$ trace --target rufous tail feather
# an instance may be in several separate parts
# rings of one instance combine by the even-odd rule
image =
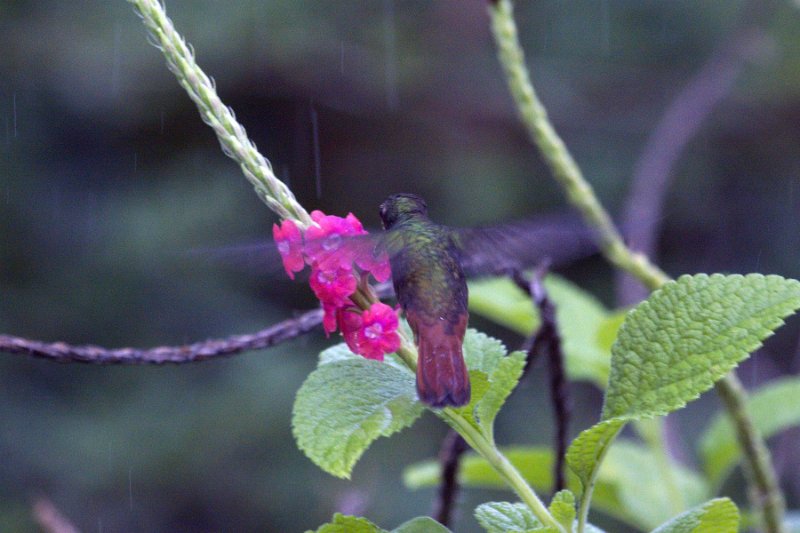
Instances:
[[[434,335],[419,335],[419,356],[417,370],[417,390],[421,401],[433,407],[460,406],[468,404],[470,400],[470,381],[462,353],[462,339],[455,335],[437,335],[438,332],[426,332]]]

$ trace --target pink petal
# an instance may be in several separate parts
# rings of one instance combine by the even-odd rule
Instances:
[[[316,296],[325,304],[340,306],[344,305],[355,291],[357,286],[357,280],[353,273],[351,268],[345,268],[341,267],[331,270],[323,269],[313,265],[309,283]]]
[[[305,265],[302,253],[302,235],[299,229],[292,220],[287,219],[282,221],[281,225],[273,224],[273,235],[282,258],[283,265],[288,276],[294,280],[294,272],[302,271]]]
[[[339,307],[329,304],[323,303],[323,309],[324,313],[323,318],[323,328],[327,336],[336,331],[337,327],[337,312]]]
[[[362,323],[362,317],[360,313],[349,308],[340,308],[337,313],[338,322],[339,328],[347,345],[353,353],[361,354],[361,349],[359,340],[357,335]]]
[[[362,325],[358,332],[358,345],[360,349],[358,353],[367,358],[382,360],[384,354],[396,351],[400,345],[400,340],[397,330],[399,323],[396,311],[384,303],[377,302],[362,314]]]

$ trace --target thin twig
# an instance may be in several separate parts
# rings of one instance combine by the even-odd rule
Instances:
[[[542,355],[546,355],[549,363],[550,388],[551,402],[553,406],[556,432],[553,494],[566,487],[565,472],[565,459],[567,446],[569,421],[571,416],[571,406],[569,388],[564,367],[564,358],[554,305],[550,299],[542,280],[547,272],[547,265],[542,265],[536,271],[529,282],[519,273],[515,273],[514,280],[520,288],[529,292],[539,311],[541,325],[535,333],[527,339],[523,347],[527,352],[525,374],[533,365],[534,361]]]
[[[465,440],[454,430],[450,430],[443,441],[439,456],[439,460],[441,467],[441,481],[432,514],[437,521],[446,527],[450,525],[455,504],[459,489],[458,474],[461,456],[470,448]]]
[[[322,322],[323,313],[321,309],[314,309],[294,318],[285,320],[253,334],[235,335],[220,339],[212,339],[187,345],[173,346],[161,346],[147,349],[129,348],[110,349],[92,345],[75,346],[61,342],[49,343],[6,335],[0,335],[0,352],[23,354],[66,363],[83,363],[109,365],[118,364],[182,364],[229,356],[243,352],[271,347],[304,334],[312,330]]]
[[[55,506],[49,499],[41,497],[35,501],[32,508],[32,514],[34,519],[41,529],[46,533],[79,533],[79,529],[70,522]]]
[[[622,226],[630,246],[654,259],[657,237],[660,232],[663,204],[673,173],[673,169],[681,154],[710,116],[713,110],[731,91],[737,78],[764,39],[763,32],[755,28],[750,27],[734,32],[711,56],[707,62],[677,95],[667,108],[649,138],[634,170],[630,192],[622,217]],[[646,297],[648,292],[635,277],[621,269],[617,274],[617,302],[623,306],[637,303]]]

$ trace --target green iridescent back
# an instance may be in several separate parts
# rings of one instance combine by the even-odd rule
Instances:
[[[462,315],[467,309],[467,287],[465,277],[459,262],[459,253],[447,228],[434,223],[422,214],[415,213],[394,224],[386,236],[386,245],[389,252],[394,284],[400,305],[405,309],[418,313],[426,322],[433,323],[442,319],[450,323],[457,323]]]

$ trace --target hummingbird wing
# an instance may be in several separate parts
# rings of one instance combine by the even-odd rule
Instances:
[[[183,253],[193,261],[202,261],[221,264],[243,272],[252,273],[271,278],[284,276],[284,269],[278,247],[274,241],[261,238],[243,241],[230,245],[199,246]],[[378,247],[384,238],[380,229],[373,233],[362,235],[335,236],[328,243],[328,238],[306,239],[306,243],[320,261],[329,259],[341,253],[363,257],[378,257],[385,247]],[[297,275],[303,280],[304,272]]]
[[[513,269],[529,268],[545,260],[555,265],[562,265],[597,253],[599,249],[595,241],[595,232],[586,227],[577,217],[566,215],[546,215],[503,224],[482,227],[453,229],[453,240],[461,255],[462,268],[467,276],[475,276],[501,274]]]

